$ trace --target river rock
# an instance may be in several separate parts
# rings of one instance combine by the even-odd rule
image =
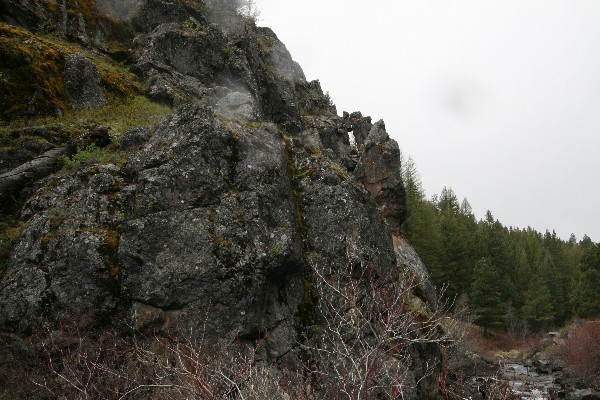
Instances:
[[[593,390],[588,388],[589,389],[577,389],[567,393],[566,398],[568,400],[599,400],[600,398],[600,394],[597,392]]]

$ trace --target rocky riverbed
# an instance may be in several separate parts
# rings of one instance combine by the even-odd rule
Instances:
[[[580,400],[600,400],[600,394],[592,389],[583,387],[577,378],[568,375],[561,365],[548,358],[542,353],[536,353],[533,357],[526,360],[508,362],[501,364],[498,375],[492,376],[476,376],[471,378],[470,382],[471,386],[478,388],[478,392],[482,394],[482,398],[497,398],[486,394],[490,392],[490,387],[494,387],[493,393],[502,393],[507,396],[501,398],[513,398],[521,400],[548,400],[557,399]]]
[[[560,398],[564,391],[562,386],[557,382],[554,375],[538,372],[535,368],[516,363],[509,363],[502,366],[502,378],[506,380],[512,392],[520,399],[543,400]]]

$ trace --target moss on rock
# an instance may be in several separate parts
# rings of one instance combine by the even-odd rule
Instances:
[[[144,89],[135,79],[133,75],[97,57],[88,54],[76,46],[51,36],[36,35],[24,29],[0,23],[0,86],[1,90],[0,101],[0,119],[7,120],[44,115],[61,115],[71,108],[65,88],[64,70],[66,57],[75,54],[90,60],[99,71],[102,88],[108,98],[130,96],[143,93]]]

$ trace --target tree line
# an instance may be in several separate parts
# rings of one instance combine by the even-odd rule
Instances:
[[[529,227],[525,229],[504,226],[488,211],[483,219],[477,221],[466,198],[460,201],[450,187],[444,187],[440,194],[427,199],[418,173],[412,159],[403,157],[401,171],[407,194],[408,217],[403,227],[405,236],[421,257],[427,267],[436,286],[445,288],[445,295],[456,304],[466,304],[476,323],[487,329],[494,328],[506,329],[512,333],[523,333],[562,326],[571,319],[600,316],[600,245],[593,242],[587,235],[578,242],[573,233],[567,242],[558,237],[554,231],[541,233]]]

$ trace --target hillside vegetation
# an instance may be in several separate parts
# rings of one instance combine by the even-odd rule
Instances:
[[[506,227],[488,211],[484,219],[477,221],[466,198],[460,202],[452,188],[444,187],[440,194],[427,199],[423,190],[418,173],[412,161],[408,159],[403,162],[402,176],[406,186],[409,215],[403,227],[405,236],[413,245],[428,268],[436,285],[446,287],[446,296],[461,305],[468,305],[476,323],[486,328],[500,328],[519,335],[561,327],[575,317],[587,318],[600,316],[600,246],[587,236],[578,241],[573,234],[566,242],[558,237],[554,231],[538,232],[531,228]]]

